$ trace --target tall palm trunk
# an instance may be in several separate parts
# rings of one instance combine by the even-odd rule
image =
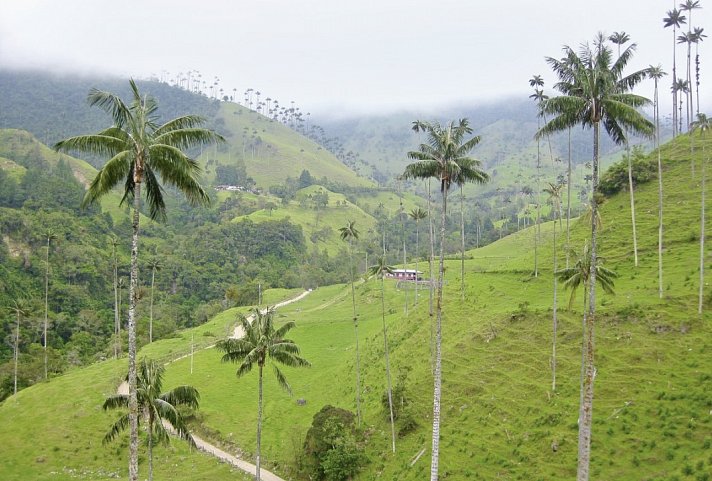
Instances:
[[[392,390],[389,357],[389,351],[387,335],[387,330],[385,320],[385,306],[384,295],[385,297],[384,277],[381,273],[382,303],[382,322],[384,341],[384,348],[387,379],[387,393],[389,405],[392,440],[392,452],[396,453],[396,443],[393,406],[392,399]]]
[[[440,408],[442,376],[441,353],[442,326],[443,291],[444,273],[444,253],[445,227],[447,207],[447,185],[442,185],[442,211],[441,216],[440,239],[439,267],[438,276],[436,307],[436,328],[435,351],[434,390],[433,413],[432,447],[431,462],[431,481],[438,481],[439,453],[440,427]]]
[[[537,204],[536,225],[534,231],[534,236],[535,240],[534,247],[534,276],[538,278],[538,247],[540,231],[540,208],[541,200],[540,177],[540,141],[537,137],[537,158],[536,173],[537,195]],[[538,118],[538,131],[540,128],[540,121]],[[501,230],[500,232],[500,240],[501,238]]]
[[[658,103],[658,82],[656,78],[654,95],[655,101],[654,109],[655,115],[656,139],[658,171],[658,208],[659,212],[658,221],[658,278],[659,284],[658,288],[659,298],[663,299],[663,260],[662,255],[663,233],[663,191],[662,166],[660,146],[659,104]]]
[[[148,477],[148,481],[153,481],[153,425],[155,421],[152,411],[149,408],[149,414],[147,434],[148,456],[148,469],[149,473]]]
[[[359,347],[358,324],[356,310],[355,293],[353,269],[353,252],[351,239],[349,239],[349,260],[352,299],[353,317],[355,336],[356,364],[356,396],[357,418],[359,428],[361,424],[360,393],[360,354]]]
[[[461,241],[461,300],[464,301],[465,297],[464,265],[465,241],[464,218],[464,194],[463,187],[461,184],[460,189],[460,219]]]
[[[701,162],[702,165],[701,170],[701,206],[700,229],[700,251],[699,268],[700,274],[699,285],[698,308],[698,314],[702,314],[703,302],[704,280],[704,263],[705,227],[705,213],[706,181],[706,172],[705,145],[703,142],[703,154]]]
[[[152,273],[150,299],[150,306],[149,329],[149,343],[152,343],[153,325],[153,310],[154,294],[155,274],[156,270],[154,266],[152,269]]]
[[[49,270],[49,259],[50,241],[50,237],[48,234],[47,243],[46,260],[45,283],[45,290],[44,323],[43,335],[44,361],[44,378],[47,379],[48,375],[48,362],[47,347],[48,325],[48,292]]]
[[[416,280],[415,285],[415,296],[414,305],[417,305],[418,295],[419,284],[418,273],[418,267],[419,245],[419,219],[416,218],[416,243],[415,266],[416,271],[415,276]]]
[[[129,481],[138,481],[138,415],[136,356],[137,352],[136,337],[135,312],[137,302],[138,272],[138,248],[140,211],[141,179],[137,171],[135,179],[135,184],[132,227],[132,238],[129,295],[128,326],[128,349],[129,423],[130,432],[129,441]],[[137,166],[142,166],[142,162],[137,162]],[[138,171],[142,167],[137,167]]]
[[[18,368],[18,360],[19,342],[20,324],[21,320],[21,316],[20,312],[16,312],[16,318],[17,320],[16,325],[16,329],[14,343],[14,387],[13,394],[16,395],[18,390],[17,388]]]
[[[557,268],[557,255],[556,232],[556,220],[554,221],[553,242],[553,320],[553,330],[552,353],[552,391],[556,391],[556,347],[558,323],[557,314],[557,280],[556,276]]]
[[[699,115],[699,95],[700,73],[700,63],[698,50],[699,42],[703,40],[700,37],[696,43],[695,67],[696,75],[695,74],[696,80],[695,85],[696,105],[696,109],[695,113]]]
[[[256,445],[257,443],[256,452],[256,481],[260,481],[261,477],[261,440],[262,422],[263,390],[263,367],[262,363],[258,363],[258,416]]]
[[[678,104],[677,99],[677,90],[675,87],[677,83],[676,70],[676,27],[673,23],[673,59],[672,82],[673,87],[672,92],[673,105],[672,112],[673,134],[674,139],[678,133],[677,108]]]
[[[121,352],[120,329],[119,301],[118,274],[118,262],[116,249],[116,245],[114,243],[113,247],[114,267],[113,265],[114,280],[114,307],[115,333],[116,339],[114,345],[115,358],[118,358]]]
[[[434,256],[434,238],[435,236],[431,210],[431,181],[429,178],[427,182],[428,188],[428,212],[429,234],[430,247],[429,264],[430,279],[429,288],[429,305],[430,339],[429,349],[430,357],[431,370],[434,374],[434,327],[433,323],[434,307],[434,294],[435,274],[433,266]]]
[[[407,270],[407,259],[406,240],[404,220],[405,212],[402,205],[402,198],[400,207],[401,213],[400,212],[401,222],[402,240],[403,248],[403,268]],[[403,290],[404,294],[404,313],[407,317],[408,313],[408,289],[405,285]]]
[[[632,225],[632,229],[634,253],[634,266],[638,268],[638,253],[637,244],[636,225],[635,210],[634,189],[632,173],[632,160],[628,141],[626,138],[626,154],[628,158],[628,169],[629,191],[630,205]]]
[[[429,178],[427,182],[428,198],[428,212],[429,234],[430,251],[429,260],[430,279],[429,300],[429,314],[431,318],[434,312],[433,291],[434,280],[435,278],[433,266],[434,254],[434,228],[432,219],[431,198],[431,182]],[[431,346],[432,344],[432,319],[431,321]],[[432,359],[432,352],[431,357]]]
[[[596,289],[597,241],[597,201],[595,196],[598,188],[598,173],[600,130],[600,121],[596,120],[593,124],[594,135],[593,150],[593,158],[591,215],[591,259],[589,277],[589,300],[588,311],[585,319],[584,354],[584,368],[583,389],[581,405],[581,418],[579,426],[577,481],[589,481],[589,476],[594,386],[594,350],[595,344],[594,329],[595,323]]]
[[[570,242],[570,228],[571,206],[571,189],[572,173],[571,166],[572,160],[571,137],[571,130],[569,127],[568,132],[568,156],[567,189],[567,208],[566,229],[567,233],[566,246],[566,268],[569,268]]]
[[[688,91],[686,94],[687,106],[686,104],[687,124],[688,133],[690,130],[690,126],[693,116],[693,110],[694,106],[693,99],[693,91],[691,71],[691,47],[692,43],[690,39],[692,23],[692,10],[690,10],[690,16],[688,26],[687,56],[687,75]]]

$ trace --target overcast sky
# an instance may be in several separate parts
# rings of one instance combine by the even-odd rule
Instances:
[[[672,30],[663,28],[662,17],[677,3],[669,0],[498,0],[486,2],[478,0],[137,0],[0,0],[0,65],[141,77],[198,70],[211,81],[216,75],[228,95],[236,88],[240,99],[249,86],[286,104],[293,99],[306,110],[321,114],[429,108],[433,106],[529,94],[528,79],[534,74],[543,74],[549,88],[554,80],[543,57],[559,57],[564,44],[575,46],[592,39],[596,32],[626,31],[639,46],[632,67],[640,68],[659,63],[670,73],[672,68]],[[700,45],[703,105],[712,105],[712,58],[712,38]],[[692,24],[706,28],[711,24],[712,2],[701,0],[703,9],[694,11]],[[678,72],[684,72],[685,52],[678,48]],[[652,85],[639,91],[652,98]],[[669,76],[662,92],[669,91]],[[669,113],[668,100],[661,110]]]

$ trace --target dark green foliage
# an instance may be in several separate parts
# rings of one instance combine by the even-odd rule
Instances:
[[[300,175],[298,181],[298,188],[301,189],[309,186],[314,184],[315,182],[314,178],[313,178],[308,170],[303,170]]]
[[[314,415],[312,425],[307,433],[304,445],[304,463],[303,468],[311,479],[317,480],[338,481],[349,479],[356,474],[359,468],[365,461],[362,449],[357,442],[358,434],[355,424],[355,415],[349,411],[328,405]]]
[[[626,155],[622,160],[609,167],[602,176],[599,185],[599,191],[605,195],[610,196],[621,191],[627,190],[629,181],[628,176],[628,161]],[[656,172],[657,166],[655,160],[647,157],[643,153],[640,149],[634,148],[631,154],[632,159],[632,174],[634,186],[648,182],[657,176]]]

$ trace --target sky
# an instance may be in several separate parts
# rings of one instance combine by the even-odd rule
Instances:
[[[663,28],[663,16],[677,4],[671,0],[500,0],[485,2],[478,0],[122,0],[0,0],[0,68],[19,67],[88,74],[108,73],[139,78],[176,76],[179,72],[197,71],[212,82],[216,76],[228,96],[236,89],[238,99],[248,87],[279,100],[283,106],[294,100],[303,109],[325,117],[426,109],[530,95],[528,81],[535,73],[543,76],[550,94],[554,78],[545,61],[545,56],[560,57],[562,45],[577,47],[601,32],[625,31],[639,47],[630,68],[661,64],[669,74],[672,70],[673,32]],[[712,95],[706,85],[712,85],[712,38],[700,44],[702,106],[712,106]],[[702,9],[693,11],[693,26],[709,27],[712,16],[712,2],[701,0]],[[678,73],[685,71],[686,49],[678,47]],[[669,95],[660,102],[663,116],[670,113]],[[652,98],[652,81],[637,91]],[[669,92],[670,75],[663,81],[662,94]]]

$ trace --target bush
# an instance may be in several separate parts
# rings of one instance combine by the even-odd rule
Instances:
[[[599,191],[605,195],[610,196],[628,188],[628,160],[625,155],[622,160],[613,165],[602,175],[599,185]],[[632,150],[631,154],[632,160],[632,174],[634,186],[645,183],[656,177],[657,165],[653,160],[645,157],[642,148],[635,146]]]
[[[322,408],[314,417],[304,443],[304,469],[312,480],[340,481],[348,479],[354,475],[365,460],[362,449],[357,442],[358,434],[354,421],[354,414],[346,410],[328,405]]]

